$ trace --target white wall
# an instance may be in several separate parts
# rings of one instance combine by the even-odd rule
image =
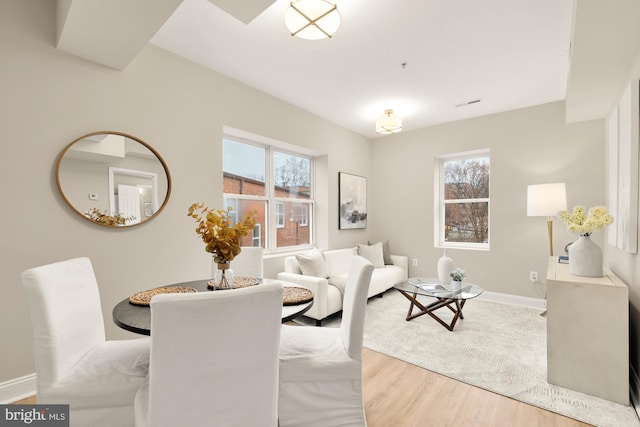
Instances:
[[[558,102],[452,123],[400,134],[374,142],[372,190],[374,198],[371,220],[375,239],[390,239],[391,250],[418,259],[418,267],[410,267],[410,275],[436,276],[436,261],[442,254],[442,250],[434,248],[433,228],[434,212],[434,157],[440,155],[486,148],[490,149],[490,251],[448,250],[456,266],[467,269],[468,281],[480,284],[490,291],[530,297],[544,298],[544,281],[549,253],[546,217],[526,217],[526,201],[527,185],[549,182],[566,182],[569,209],[578,204],[589,206],[605,204],[604,169],[604,121],[600,120],[568,125],[564,124],[564,102]],[[567,243],[577,238],[566,231],[563,223],[557,217],[554,223],[554,252],[560,254]],[[541,283],[533,287],[529,281],[529,271],[538,271]],[[593,238],[602,245],[603,235],[596,233]]]
[[[108,338],[128,338],[134,336],[117,328],[111,320],[111,308],[120,300],[137,291],[175,282],[205,278],[210,274],[210,259],[194,231],[193,221],[187,216],[187,209],[194,201],[206,201],[211,207],[222,203],[222,130],[225,125],[324,153],[319,165],[329,182],[319,182],[318,218],[321,223],[319,241],[323,247],[339,247],[365,241],[368,233],[346,233],[337,231],[337,178],[339,170],[370,176],[369,140],[260,92],[154,47],[149,47],[124,71],[116,71],[55,50],[55,0],[10,0],[0,2],[0,144],[3,162],[0,178],[4,185],[0,218],[3,228],[0,243],[0,340],[1,344],[0,382],[33,373],[31,328],[19,273],[28,268],[77,256],[88,256],[92,259],[100,287]],[[59,194],[55,184],[55,166],[59,154],[67,144],[85,133],[112,129],[133,135],[152,145],[167,162],[173,181],[173,191],[169,203],[159,216],[148,223],[128,229],[111,229],[90,223],[71,211]],[[273,259],[269,271],[280,271],[281,259]]]
[[[629,307],[630,325],[630,362],[634,368],[636,375],[640,374],[640,256],[637,254],[631,254],[607,244],[604,247],[605,264],[609,265],[610,269],[626,283],[629,287],[629,297],[630,303]],[[628,80],[636,79],[640,79],[640,53],[636,58],[635,63],[629,71]],[[626,84],[620,88],[619,94],[621,95]],[[640,218],[638,223],[640,226]]]

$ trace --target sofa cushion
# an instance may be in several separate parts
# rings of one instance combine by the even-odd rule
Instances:
[[[374,268],[381,268],[385,266],[383,255],[382,244],[381,242],[371,245],[358,244],[358,254],[363,257],[369,261],[373,264]]]
[[[353,257],[357,255],[357,250],[356,246],[351,248],[347,248],[332,250],[327,250],[322,253],[324,257],[327,265],[328,273],[330,277],[337,276],[348,273],[352,263]]]
[[[328,278],[329,276],[325,260],[321,252],[316,250],[303,254],[299,254],[295,256],[303,275],[325,278]]]
[[[394,265],[393,260],[391,256],[391,253],[389,244],[389,240],[382,242],[382,246],[384,262],[385,265]],[[374,244],[370,242],[372,241],[368,241],[368,245],[372,245]]]
[[[344,297],[345,286],[347,281],[348,275],[348,273],[346,273],[336,276],[330,276],[328,280],[329,284],[335,286],[340,292],[342,297]]]

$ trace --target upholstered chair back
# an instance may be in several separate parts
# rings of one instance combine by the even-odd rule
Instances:
[[[345,346],[345,350],[350,358],[357,360],[362,360],[362,352],[365,314],[367,299],[367,295],[374,267],[369,261],[360,256],[356,255],[353,258],[345,287],[342,319],[340,329],[341,338]]]
[[[101,343],[105,342],[104,326],[98,287],[91,262],[88,258],[82,257],[29,269],[23,272],[22,279],[26,293],[33,327],[35,359],[39,384],[47,384],[55,382],[63,377],[82,356]]]
[[[263,278],[264,274],[263,257],[263,247],[242,247],[239,255],[235,257],[233,261],[231,261],[231,267],[233,270],[236,277],[244,277]]]
[[[151,302],[151,349],[148,385],[140,389],[135,399],[136,427],[217,426],[256,426],[277,427],[279,353],[283,292],[282,283],[270,283],[235,289],[187,294],[169,294],[154,296]]]

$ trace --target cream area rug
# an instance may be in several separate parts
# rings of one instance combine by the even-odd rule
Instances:
[[[633,408],[549,384],[546,379],[546,321],[538,310],[474,299],[467,301],[463,311],[465,319],[458,321],[453,332],[447,330],[427,315],[408,321],[404,320],[410,303],[398,291],[391,289],[385,293],[383,298],[373,298],[368,301],[365,325],[364,346],[370,349],[472,385],[566,416],[597,426],[606,427],[639,427],[640,423]],[[338,327],[340,320],[338,314],[322,324],[327,327]],[[445,308],[436,311],[445,320],[452,318],[450,310]]]

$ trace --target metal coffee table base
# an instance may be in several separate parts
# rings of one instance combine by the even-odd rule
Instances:
[[[397,290],[411,302],[406,318],[407,322],[408,321],[426,314],[430,316],[443,326],[450,331],[452,332],[458,319],[464,319],[462,312],[462,308],[464,307],[466,300],[436,297],[437,301],[425,306],[417,300],[417,293],[412,293],[399,289]],[[454,313],[454,316],[450,323],[447,323],[435,314],[434,311],[444,307],[446,307]],[[414,307],[419,310],[413,315]]]

